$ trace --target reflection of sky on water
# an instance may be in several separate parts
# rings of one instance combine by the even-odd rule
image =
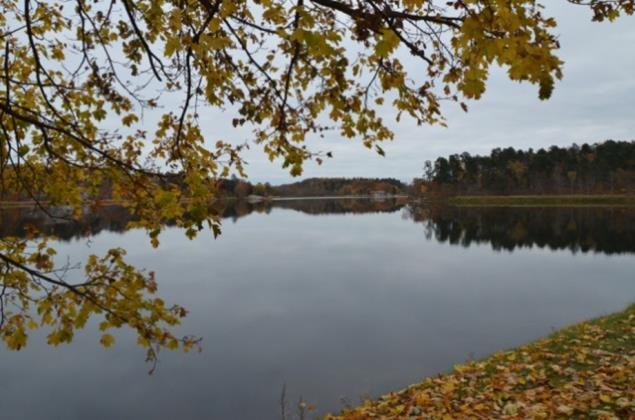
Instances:
[[[291,403],[300,396],[324,410],[338,410],[340,396],[355,402],[360,396],[377,394],[407,385],[427,375],[447,370],[455,363],[532,340],[568,323],[616,311],[635,299],[635,259],[630,255],[577,254],[546,249],[516,249],[513,253],[493,251],[489,242],[461,248],[426,236],[423,226],[404,219],[401,212],[315,216],[285,209],[274,209],[269,213],[253,213],[236,223],[225,222],[221,238],[215,241],[205,234],[189,242],[179,230],[167,228],[156,251],[141,230],[118,233],[103,231],[92,239],[88,250],[85,238],[60,244],[60,257],[80,261],[89,253],[99,253],[112,246],[126,246],[131,262],[157,272],[161,295],[169,302],[178,302],[191,310],[182,332],[204,336],[204,352],[190,355],[163,353],[157,374],[148,377],[142,352],[123,331],[115,347],[106,351],[99,346],[96,332],[90,328],[79,334],[72,345],[53,348],[43,345],[42,337],[33,337],[29,348],[15,354],[2,349],[0,360],[0,405],[3,418],[279,418],[278,400],[284,382]]]

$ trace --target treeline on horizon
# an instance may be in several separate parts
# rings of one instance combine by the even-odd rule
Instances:
[[[209,187],[217,190],[220,197],[244,199],[250,196],[273,197],[305,197],[328,196],[363,196],[408,194],[411,186],[395,178],[363,178],[359,177],[351,178],[338,177],[332,178],[309,178],[297,182],[278,185],[273,185],[269,183],[252,183],[247,180],[235,176],[218,180],[216,184]],[[0,187],[0,201],[13,202],[39,200],[47,200],[45,193],[31,194],[19,187],[17,189]],[[94,199],[104,200],[112,198],[111,186],[107,183],[100,185]],[[166,184],[182,186],[182,176],[178,173],[167,173],[161,181]]]
[[[578,194],[635,194],[635,141],[617,141],[609,140],[601,143],[574,145],[567,147],[552,146],[546,149],[517,150],[511,147],[493,149],[488,156],[472,155],[466,152],[438,158],[434,161],[425,161],[423,177],[414,179],[410,185],[394,178],[347,178],[343,177],[327,178],[315,177],[276,186],[269,183],[252,183],[247,180],[236,177],[218,180],[217,184],[209,187],[219,190],[220,196],[242,199],[250,196],[275,197],[357,196],[394,195],[398,194],[419,195],[503,195]],[[29,201],[33,199],[46,200],[46,196],[38,193],[36,197],[20,189],[14,189],[2,187],[0,191],[0,201]],[[112,197],[110,185],[103,184],[96,193],[95,199],[108,199]],[[183,182],[178,172],[164,175],[166,183],[178,186]]]
[[[576,145],[565,147],[552,146],[547,149],[532,150],[517,150],[511,147],[493,149],[489,156],[473,156],[466,152],[438,158],[433,162],[426,160],[423,178],[414,180],[414,193],[472,194],[626,194],[635,192],[635,141],[617,141],[609,140],[601,143]]]
[[[336,178],[310,178],[297,182],[279,185],[272,185],[268,183],[259,183],[253,184],[244,179],[232,178],[219,181],[220,190],[227,196],[242,198],[252,195],[267,197],[306,197],[329,196],[365,196],[379,194],[393,195],[398,194],[406,194],[409,190],[409,186],[397,179],[391,178],[349,178],[340,177]]]

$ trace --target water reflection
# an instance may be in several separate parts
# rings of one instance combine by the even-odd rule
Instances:
[[[362,395],[376,396],[447,370],[470,357],[476,358],[536,339],[564,325],[618,310],[634,300],[633,214],[626,210],[594,209],[492,209],[420,208],[399,200],[298,200],[272,203],[236,203],[218,210],[226,219],[219,240],[203,234],[189,241],[179,229],[166,227],[160,248],[152,248],[143,230],[124,231],[130,217],[120,208],[104,208],[77,224],[43,218],[38,213],[13,210],[2,214],[2,234],[19,234],[27,223],[35,223],[67,240],[55,244],[60,258],[81,262],[112,247],[126,246],[129,263],[157,272],[160,296],[167,302],[179,303],[190,311],[180,331],[204,337],[202,354],[162,353],[157,374],[148,377],[143,352],[125,329],[116,332],[117,344],[108,350],[101,348],[96,318],[68,346],[48,347],[43,332],[34,331],[28,346],[17,353],[0,346],[0,418],[15,419],[280,419],[280,391],[286,383],[289,405],[302,398],[317,405],[319,413],[340,410],[342,396],[355,404]],[[497,252],[492,249],[514,249],[510,252]]]
[[[63,241],[95,235],[104,230],[112,232],[124,232],[132,218],[130,214],[123,206],[109,205],[90,210],[86,209],[83,216],[78,220],[74,220],[69,210],[64,208],[57,208],[50,210],[48,214],[35,207],[11,208],[0,208],[0,237],[13,236],[23,237],[29,225],[35,226],[40,231],[54,236]],[[239,219],[253,213],[269,214],[273,208],[285,208],[308,214],[318,215],[323,214],[336,214],[391,213],[403,208],[407,201],[405,197],[396,198],[376,199],[290,199],[255,202],[229,200],[217,203],[212,206],[213,212],[224,219],[230,219],[235,222]],[[171,221],[166,221],[166,225],[172,225]]]
[[[539,247],[554,250],[568,249],[573,252],[594,252],[608,254],[631,253],[635,252],[635,208],[621,207],[617,208],[603,207],[549,207],[545,208],[535,207],[435,207],[409,206],[408,213],[415,222],[424,224],[427,238],[434,238],[438,241],[468,247],[474,244],[491,243],[492,249],[512,251],[519,248]]]
[[[383,213],[402,211],[404,217],[424,226],[424,231],[427,239],[434,239],[439,242],[468,247],[474,244],[490,244],[496,251],[535,247],[586,253],[591,252],[608,254],[635,253],[635,207],[486,207],[424,206],[411,203],[404,197],[378,200],[364,199],[296,199],[256,202],[230,201],[216,204],[213,209],[220,217],[235,222],[253,213],[268,214],[274,209],[287,209],[311,215]],[[28,225],[33,225],[42,231],[55,236],[63,241],[95,235],[102,231],[124,232],[132,218],[125,208],[118,206],[104,206],[86,214],[78,221],[71,220],[62,208],[55,210],[52,218],[36,209],[0,209],[0,236],[23,236]]]

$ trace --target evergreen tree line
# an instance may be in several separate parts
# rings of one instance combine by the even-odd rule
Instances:
[[[512,148],[494,148],[489,156],[473,156],[466,152],[438,158],[433,162],[429,161],[425,163],[423,179],[415,180],[415,190],[419,192],[486,194],[536,194],[551,193],[559,194],[635,193],[635,141],[614,141],[610,140],[602,143],[577,145],[566,147],[553,146],[535,151],[531,149],[525,151]]]

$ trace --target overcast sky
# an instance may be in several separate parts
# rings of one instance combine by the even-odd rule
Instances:
[[[563,1],[544,0],[548,7],[546,13],[556,17],[561,48],[559,55],[565,62],[563,80],[558,83],[551,99],[547,101],[538,100],[538,87],[509,81],[501,70],[493,71],[484,98],[469,103],[470,111],[466,115],[455,104],[447,103],[444,112],[448,121],[448,128],[424,126],[419,127],[407,118],[398,123],[391,121],[390,126],[395,134],[395,141],[383,144],[387,157],[382,157],[362,146],[360,142],[343,140],[335,132],[328,134],[325,140],[308,142],[312,150],[333,150],[334,157],[321,166],[309,163],[300,179],[308,177],[362,176],[367,177],[393,177],[408,181],[421,174],[425,160],[448,154],[467,151],[473,154],[487,154],[494,147],[535,148],[589,142],[598,142],[606,139],[623,140],[635,140],[635,17],[624,17],[613,23],[595,23],[590,21],[591,14],[588,9],[567,4]],[[256,145],[247,153],[249,178],[252,182],[267,181],[275,184],[293,180],[279,163],[270,163]],[[232,137],[234,141],[249,141],[249,132],[231,132],[223,128],[232,119],[230,115],[211,115],[206,124],[217,128],[218,137]],[[407,53],[402,60],[410,60]]]

